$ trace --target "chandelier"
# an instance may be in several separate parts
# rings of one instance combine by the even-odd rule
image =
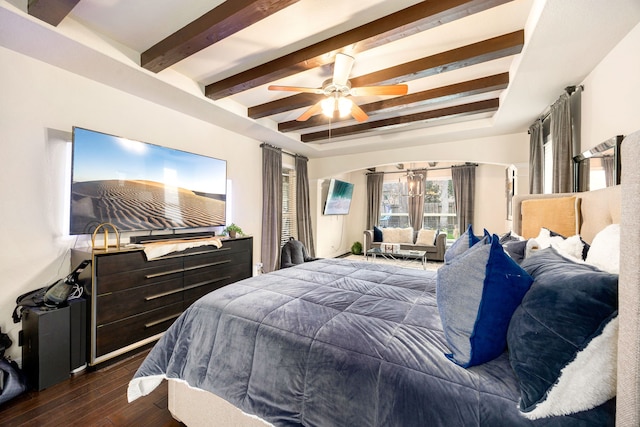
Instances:
[[[424,181],[425,177],[422,173],[416,174],[413,170],[408,170],[406,176],[408,192],[409,193],[404,196],[412,198],[415,197],[423,196],[424,192]]]

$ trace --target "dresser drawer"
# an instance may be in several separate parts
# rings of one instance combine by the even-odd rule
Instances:
[[[183,311],[183,302],[166,306],[166,307],[126,318],[121,320],[96,327],[96,354],[98,357],[109,353],[165,331]]]
[[[126,251],[109,254],[103,254],[95,256],[95,275],[98,276],[115,274],[123,272],[129,272],[133,270],[152,268],[160,269],[165,268],[170,269],[174,264],[181,264],[180,258],[157,259],[150,261],[147,260],[144,252],[140,250],[134,251]]]
[[[246,264],[229,263],[222,268],[206,268],[185,272],[184,281],[185,288],[184,296],[185,308],[189,306],[199,298],[214,290],[243,279],[249,277],[250,273]]]
[[[136,287],[122,291],[102,294],[97,296],[96,317],[96,323],[98,326],[126,318],[137,314],[180,302],[183,300],[183,281],[181,276],[172,279],[144,286]]]
[[[181,259],[171,261],[173,263],[158,266],[152,265],[145,269],[139,269],[131,271],[125,271],[109,275],[96,275],[94,286],[94,290],[97,295],[125,290],[140,286],[145,286],[164,281],[176,279],[181,277],[183,273],[183,269]]]

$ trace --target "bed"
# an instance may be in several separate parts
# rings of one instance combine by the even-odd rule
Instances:
[[[460,277],[460,271],[449,269],[447,274],[377,264],[325,259],[241,281],[211,293],[190,307],[161,338],[133,378],[127,391],[130,400],[146,395],[165,379],[169,379],[169,407],[174,417],[188,425],[260,426],[269,425],[352,425],[393,426],[424,425],[541,426],[638,425],[638,273],[637,246],[640,242],[636,199],[620,194],[640,194],[640,174],[623,166],[622,186],[581,195],[577,219],[582,237],[589,243],[605,225],[620,222],[622,235],[619,285],[615,300],[604,317],[619,320],[617,367],[622,374],[617,381],[617,398],[608,398],[593,407],[563,415],[530,417],[522,407],[524,386],[508,350],[489,355],[488,360],[464,359],[464,351],[452,344],[450,323],[456,321],[442,311],[448,305],[438,300],[447,294],[436,289],[450,277]],[[636,164],[640,157],[640,137],[636,133],[623,141],[623,164]],[[516,199],[514,210],[514,232],[520,232],[520,200]],[[496,239],[489,238],[488,253],[493,255]],[[526,304],[514,304],[515,317]],[[529,282],[520,292],[527,299]],[[508,343],[515,354],[515,340]],[[608,326],[597,332],[605,336]]]

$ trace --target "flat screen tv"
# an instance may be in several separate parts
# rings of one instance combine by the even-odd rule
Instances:
[[[324,207],[323,215],[345,215],[349,213],[353,192],[354,184],[335,179],[331,179],[330,182],[326,201]]]
[[[91,234],[99,224],[107,222],[115,225],[119,232],[188,229],[225,225],[226,181],[226,161],[214,158],[115,136],[74,126],[73,133],[70,221],[70,235]]]

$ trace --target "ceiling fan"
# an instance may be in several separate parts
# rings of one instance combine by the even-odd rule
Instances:
[[[332,118],[337,110],[341,117],[350,114],[357,120],[362,122],[368,119],[368,115],[355,103],[348,96],[382,95],[406,95],[409,86],[403,84],[395,85],[352,87],[348,78],[352,68],[355,58],[343,53],[337,53],[332,78],[324,81],[321,88],[270,85],[268,90],[290,91],[319,94],[327,97],[312,106],[295,120],[300,121],[306,121],[312,116],[321,112]]]

